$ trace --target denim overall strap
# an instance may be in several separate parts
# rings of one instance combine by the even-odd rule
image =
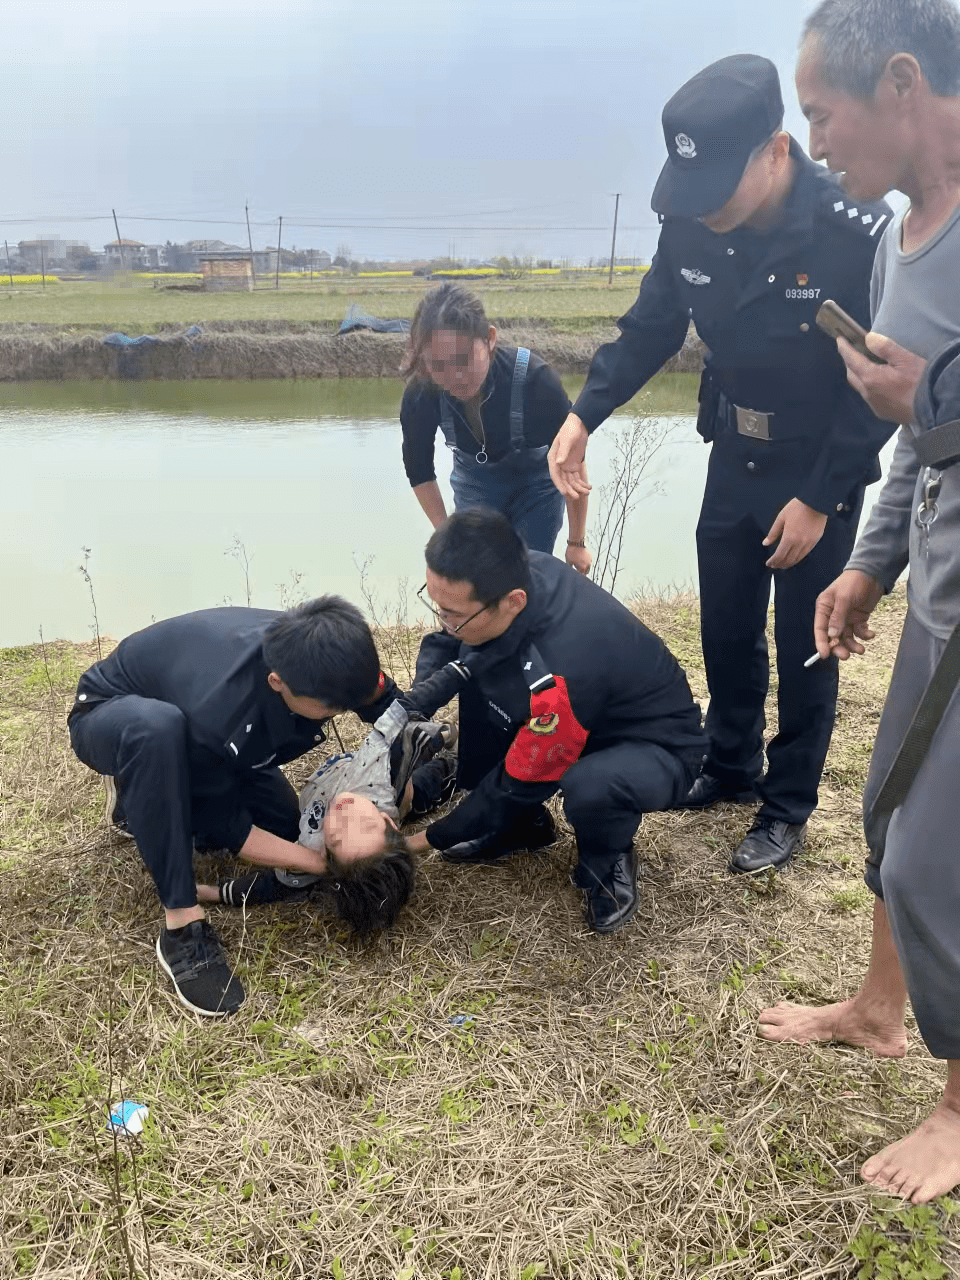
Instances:
[[[439,396],[440,416],[440,425],[446,445],[456,453],[457,445],[453,417],[449,401],[445,393],[441,392]]]
[[[512,382],[510,408],[510,436],[511,450],[515,453],[522,452],[525,448],[524,429],[523,396],[530,355],[529,348],[518,347]]]

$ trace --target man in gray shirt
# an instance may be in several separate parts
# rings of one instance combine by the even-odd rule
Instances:
[[[894,188],[910,196],[909,210],[889,226],[875,262],[872,350],[888,363],[876,366],[840,339],[850,381],[880,417],[903,424],[889,478],[845,571],[817,600],[817,652],[849,659],[873,636],[868,620],[878,601],[909,563],[908,614],[866,784],[867,883],[876,895],[872,957],[866,980],[852,1000],[814,1010],[782,1003],[760,1015],[760,1034],[770,1040],[841,1040],[896,1058],[907,1050],[903,1021],[908,994],[926,1046],[948,1064],[947,1088],[931,1116],[907,1137],[887,1147],[863,1165],[864,1180],[920,1204],[960,1184],[960,866],[956,843],[960,820],[960,697],[950,703],[908,797],[889,818],[873,819],[875,799],[960,614],[960,466],[937,473],[921,467],[910,441],[916,429],[931,426],[929,386],[916,401],[926,411],[918,424],[913,403],[928,361],[947,343],[960,337],[960,11],[951,0],[823,0],[807,22],[796,78],[801,105],[811,125],[810,155],[845,173],[844,186],[855,200],[875,199]],[[937,422],[960,416],[960,378],[953,363],[956,393],[945,396]]]

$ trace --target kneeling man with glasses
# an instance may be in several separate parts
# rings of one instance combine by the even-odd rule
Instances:
[[[575,884],[586,893],[586,921],[598,933],[614,932],[634,917],[639,900],[633,839],[644,813],[672,808],[698,774],[706,747],[700,715],[683,671],[664,643],[613,597],[557,559],[528,549],[503,515],[480,507],[452,515],[434,533],[426,548],[427,582],[421,592],[443,629],[424,638],[418,661],[416,685],[455,656],[470,675],[460,694],[459,786],[470,792],[455,810],[407,842],[412,851],[434,848],[450,863],[484,863],[551,844],[557,836],[544,802],[559,790],[578,845]]]

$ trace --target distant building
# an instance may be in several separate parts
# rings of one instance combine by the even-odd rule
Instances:
[[[146,267],[151,270],[166,270],[169,265],[168,252],[165,245],[152,245],[148,246],[144,246],[145,251],[144,256]]]
[[[276,272],[277,266],[277,249],[254,250],[253,261],[255,271],[258,276],[265,276]]]
[[[104,255],[93,251],[85,242],[71,242],[66,245],[66,266],[72,271],[79,271],[88,272],[97,270],[103,261]]]
[[[210,291],[252,291],[254,286],[252,261],[249,253],[239,250],[204,253],[199,259],[204,289]]]
[[[66,262],[66,242],[58,237],[44,237],[40,239],[19,242],[17,248],[20,259],[31,271],[40,271]]]
[[[149,247],[140,242],[126,239],[121,239],[110,242],[104,246],[105,259],[107,267],[122,267],[129,270],[138,269],[149,269]]]
[[[220,240],[188,240],[183,247],[197,256],[198,260],[201,256],[226,252],[233,253],[247,252],[234,244],[229,244]]]

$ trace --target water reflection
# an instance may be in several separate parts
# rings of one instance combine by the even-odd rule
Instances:
[[[0,383],[0,431],[15,424],[20,413],[57,420],[64,414],[105,416],[131,413],[229,421],[290,421],[396,419],[404,385],[399,379],[379,378],[345,379],[208,380],[135,382],[131,381]],[[641,403],[653,413],[688,414],[695,411],[698,377],[691,374],[664,374],[655,379],[633,404]],[[581,376],[562,379],[571,398],[576,398],[584,380]]]
[[[77,569],[83,547],[88,547],[102,630],[118,637],[161,617],[224,602],[245,603],[245,576],[229,549],[238,538],[249,556],[253,603],[275,608],[292,594],[314,595],[333,590],[360,602],[360,566],[366,563],[368,584],[384,601],[395,598],[398,581],[422,582],[422,549],[430,530],[403,476],[397,411],[400,383],[374,379],[334,381],[0,384],[0,646],[33,642],[39,635],[85,638],[91,625],[89,594]],[[646,404],[661,412],[683,412],[655,470],[664,492],[643,502],[632,519],[618,594],[694,583],[694,531],[708,453],[696,436],[690,411],[697,379],[680,375],[656,380]],[[610,428],[595,435],[588,455],[595,492],[611,475]],[[438,474],[448,503],[449,453],[437,441]]]

